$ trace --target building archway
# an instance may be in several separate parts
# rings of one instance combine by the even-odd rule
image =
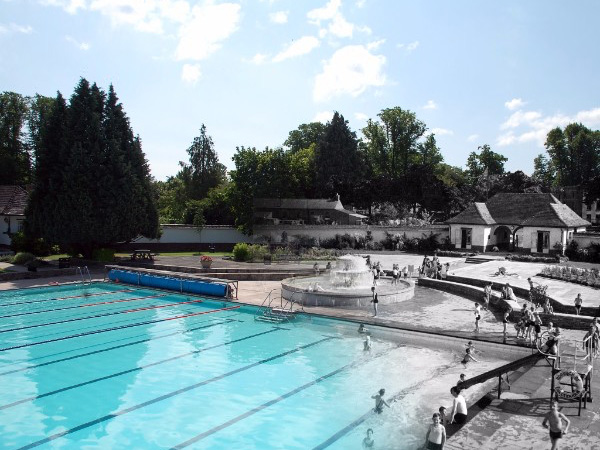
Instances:
[[[513,235],[511,230],[508,226],[502,225],[497,227],[494,231],[495,241],[497,246],[499,250],[504,251],[508,251],[511,249],[511,245],[513,241]]]

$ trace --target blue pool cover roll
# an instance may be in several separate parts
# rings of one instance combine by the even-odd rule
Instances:
[[[227,283],[216,283],[198,280],[191,280],[147,274],[142,274],[135,272],[117,269],[111,269],[108,274],[109,280],[118,282],[157,288],[169,290],[221,297],[226,297],[227,293]]]

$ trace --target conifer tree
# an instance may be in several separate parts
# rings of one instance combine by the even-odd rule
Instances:
[[[127,118],[112,86],[107,96],[96,84],[90,85],[86,79],[81,79],[67,106],[59,93],[42,135],[42,144],[37,152],[36,181],[28,209],[28,232],[88,257],[92,256],[94,250],[132,239],[141,234],[147,237],[156,237],[158,233],[158,216],[152,194],[150,173],[138,138],[134,136]]]

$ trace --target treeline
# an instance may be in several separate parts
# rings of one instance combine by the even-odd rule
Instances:
[[[290,133],[281,147],[259,150],[254,147],[239,146],[233,158],[235,167],[226,178],[221,164],[214,158],[214,172],[221,176],[211,178],[213,185],[205,194],[188,196],[188,192],[201,190],[191,188],[193,176],[201,172],[196,159],[182,165],[182,169],[177,175],[157,184],[159,191],[159,209],[162,223],[191,223],[234,224],[248,233],[252,228],[252,204],[255,197],[294,198],[332,198],[339,193],[344,205],[367,211],[372,222],[390,219],[405,219],[409,217],[443,220],[461,211],[471,202],[484,201],[498,192],[545,192],[565,186],[580,185],[590,193],[590,202],[599,197],[600,151],[599,133],[578,124],[568,125],[564,130],[557,128],[550,132],[546,143],[547,155],[539,155],[535,160],[535,172],[530,176],[521,171],[509,172],[505,170],[506,157],[494,151],[485,143],[469,154],[464,169],[446,164],[434,134],[428,133],[427,127],[413,112],[396,107],[382,110],[376,119],[370,119],[361,131],[363,137],[359,139],[341,113],[335,112],[331,120],[325,124],[317,122],[302,124]],[[206,155],[217,155],[203,124],[200,142],[208,142]]]
[[[112,242],[131,239],[137,235],[156,236],[158,223],[185,223],[201,227],[207,224],[232,224],[249,233],[252,229],[252,204],[255,197],[296,198],[334,198],[338,193],[345,205],[368,211],[371,221],[406,218],[443,220],[459,212],[472,202],[485,200],[498,192],[544,192],[565,186],[580,185],[589,193],[588,202],[600,197],[600,133],[577,123],[551,130],[546,137],[546,153],[535,158],[533,175],[529,176],[521,171],[509,172],[505,170],[506,157],[483,144],[470,153],[463,168],[446,164],[435,137],[413,112],[397,107],[384,109],[362,129],[360,139],[340,113],[336,111],[326,124],[316,122],[298,125],[280,147],[261,150],[251,146],[238,146],[233,157],[235,168],[228,173],[220,161],[213,141],[203,124],[187,150],[188,162],[180,162],[180,170],[165,181],[152,181],[139,138],[135,135],[111,85],[107,94],[82,78],[68,104],[58,93],[57,98],[27,97],[11,92],[0,93],[0,172],[3,184],[34,185],[26,227],[32,236],[48,238],[51,242],[80,247],[91,240],[85,251]]]
[[[28,185],[30,196],[26,212],[25,238],[31,242],[41,239],[48,245],[59,245],[62,251],[92,257],[96,250],[118,242],[127,241],[140,235],[158,237],[158,216],[148,164],[142,151],[140,139],[133,134],[127,117],[111,85],[107,93],[82,78],[68,101],[59,92],[55,98],[40,97],[28,98],[12,93],[3,93],[0,102],[0,166],[3,172],[2,183]]]

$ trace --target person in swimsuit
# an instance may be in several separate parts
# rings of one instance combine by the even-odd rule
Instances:
[[[470,348],[467,348],[466,351],[465,355],[462,360],[461,363],[466,366],[468,362],[472,360],[472,361],[479,362],[477,359],[472,356]]]
[[[368,332],[369,331],[365,328],[364,324],[361,323],[359,326],[358,331],[358,333],[363,334],[367,334]]]
[[[484,300],[485,306],[484,304],[484,309],[489,310],[489,307],[492,294],[492,283],[490,282],[485,285],[484,290]]]
[[[374,441],[372,437],[373,433],[373,431],[370,427],[367,431],[366,436],[362,441],[362,445],[363,449],[370,449],[374,448]]]
[[[445,427],[441,424],[440,417],[440,413],[434,413],[432,419],[432,424],[430,425],[425,438],[425,448],[428,450],[443,450],[444,445],[446,440],[446,434]]]
[[[463,372],[461,375],[460,373],[459,379],[457,383],[457,386],[462,386],[460,385],[466,381],[466,376]]]
[[[558,410],[558,401],[553,401],[551,409],[545,416],[542,424],[545,428],[549,428],[550,439],[552,444],[551,450],[558,450],[558,439],[562,438],[563,435],[567,433],[570,425],[570,420]],[[566,422],[566,426],[563,430],[563,421]]]
[[[389,408],[390,406],[383,397],[385,393],[385,389],[381,388],[378,392],[378,393],[370,397],[375,400],[375,406],[374,410],[377,414],[381,414],[383,411],[383,407],[384,405],[388,407]]]
[[[503,337],[504,341],[506,341],[507,335],[507,325],[509,322],[509,318],[511,311],[512,313],[512,309],[513,308],[509,307],[505,310],[503,318]]]
[[[374,317],[377,316],[378,308],[378,292],[377,294],[375,291],[374,296],[371,302],[373,303],[374,311]]]
[[[364,351],[370,351],[371,349],[371,339],[369,335],[367,335],[365,340],[364,343]]]
[[[481,312],[479,303],[475,303],[475,308],[474,312],[475,316],[475,328],[474,332],[477,333],[481,332],[480,331],[479,326],[479,322],[481,318]]]
[[[580,292],[575,299],[574,301],[576,313],[578,315],[580,315],[582,305],[583,301],[581,297],[581,296]]]
[[[439,410],[440,419],[440,423],[445,426],[446,424],[446,407],[442,406],[440,406],[438,412]]]
[[[450,424],[454,423],[461,424],[465,424],[467,417],[467,409],[466,402],[464,398],[461,394],[461,389],[458,387],[452,387],[450,391],[454,398],[452,409],[450,416]]]
[[[535,335],[534,340],[531,345],[537,345],[541,332],[542,321],[539,315],[539,312],[535,311],[534,314],[534,331]]]

